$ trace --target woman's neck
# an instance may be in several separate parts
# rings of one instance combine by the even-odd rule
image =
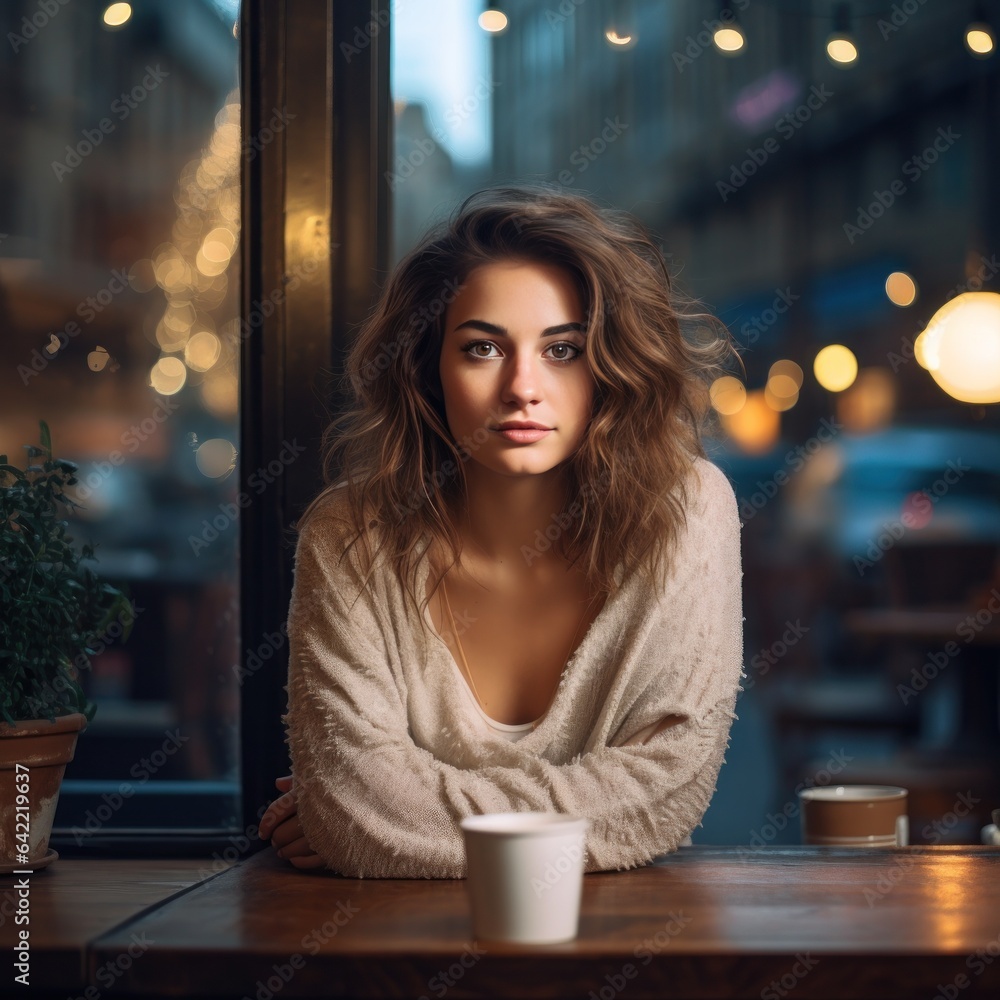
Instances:
[[[568,492],[564,476],[559,468],[535,475],[503,476],[481,467],[468,473],[468,497],[457,518],[460,535],[472,562],[492,568],[515,579],[551,575],[554,569],[566,567],[566,561],[556,553],[555,539],[562,533]]]

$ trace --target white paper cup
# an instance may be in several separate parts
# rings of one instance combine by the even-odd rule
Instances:
[[[584,869],[587,861],[586,836],[590,820],[558,813],[534,812],[508,812],[467,817],[459,822],[464,834],[473,931],[477,939],[542,944],[569,941],[577,936]]]

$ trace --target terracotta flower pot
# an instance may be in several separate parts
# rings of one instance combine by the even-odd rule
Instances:
[[[32,866],[36,862],[47,864],[55,855],[48,846],[66,764],[73,759],[78,737],[88,724],[82,712],[56,717],[53,722],[43,719],[19,721],[15,726],[0,721],[0,871]],[[25,842],[17,839],[17,833],[24,831],[23,798],[21,814],[17,812],[18,794],[26,791],[28,800],[28,853],[26,862],[18,850]]]

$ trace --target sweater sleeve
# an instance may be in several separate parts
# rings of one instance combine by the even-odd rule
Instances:
[[[688,583],[671,592],[670,649],[648,650],[658,663],[609,743],[560,765],[526,752],[517,767],[495,765],[463,770],[440,760],[411,740],[402,684],[394,675],[377,599],[361,587],[361,574],[350,553],[345,558],[314,521],[307,524],[299,537],[288,629],[290,655],[286,724],[300,823],[308,843],[332,871],[351,877],[400,878],[465,878],[466,868],[460,818],[486,813],[536,810],[588,817],[586,872],[636,867],[676,848],[700,822],[712,796],[728,740],[742,664],[742,618],[739,525],[735,496],[721,472],[709,465],[711,486],[694,563],[684,571]],[[643,744],[623,745],[661,718],[681,716]]]

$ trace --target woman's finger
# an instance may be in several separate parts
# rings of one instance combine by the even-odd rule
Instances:
[[[289,859],[289,863],[297,868],[302,869],[325,868],[326,864],[320,856],[314,854],[306,856],[299,856]]]
[[[290,859],[297,856],[307,856],[315,853],[308,844],[304,835],[303,835],[279,848],[277,852],[280,856],[286,859]]]
[[[288,863],[298,869],[317,869],[326,868],[326,864],[320,856],[314,854],[307,856],[300,856],[289,859]]]
[[[258,828],[259,834],[262,838],[266,839],[277,825],[296,813],[297,806],[294,792],[287,792],[271,803],[263,815]]]
[[[304,836],[304,832],[299,823],[296,816],[278,825],[275,829],[271,837],[271,845],[277,850],[286,847]]]

